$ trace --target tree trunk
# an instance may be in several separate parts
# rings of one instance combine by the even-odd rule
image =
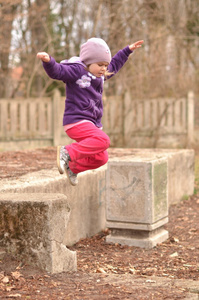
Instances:
[[[9,3],[6,3],[6,1],[0,1],[0,98],[7,97],[8,95],[8,88],[7,79],[9,75],[9,59],[11,43],[12,29],[12,25],[15,15],[17,8],[17,4],[21,3],[18,0],[16,5],[16,1],[13,1],[13,4]]]

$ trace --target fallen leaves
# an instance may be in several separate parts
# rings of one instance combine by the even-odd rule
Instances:
[[[13,279],[19,280],[19,278],[23,276],[20,272],[16,271],[15,272],[11,272],[11,277],[12,275]]]
[[[1,281],[5,284],[9,283],[9,277],[8,276],[4,276],[4,277]]]
[[[50,148],[38,149],[34,150],[14,151],[0,152],[0,164],[1,170],[0,177],[1,179],[6,178],[15,178],[25,174],[43,169],[50,169],[54,167],[56,167],[56,147],[48,147]]]
[[[129,273],[132,274],[136,274],[136,269],[134,268],[129,268]]]
[[[168,256],[173,257],[177,257],[178,255],[178,253],[176,252],[173,253]]]
[[[21,294],[17,294],[19,293],[15,294],[10,294],[5,297],[7,298],[21,298]]]
[[[133,247],[123,246],[119,244],[106,244],[106,238],[107,230],[91,238],[83,239],[76,245],[70,248],[77,251],[77,259],[79,274],[77,273],[71,275],[66,273],[52,277],[50,274],[41,275],[40,270],[37,275],[33,274],[31,267],[27,273],[26,265],[22,268],[18,267],[7,270],[6,262],[0,261],[0,274],[0,300],[3,294],[5,296],[1,299],[40,299],[45,300],[64,299],[68,300],[73,299],[91,299],[95,292],[96,299],[102,299],[103,295],[113,295],[114,299],[131,299],[135,294],[138,299],[145,299],[146,294],[149,299],[183,299],[185,289],[182,288],[183,297],[179,290],[169,290],[161,286],[156,289],[156,283],[152,276],[161,277],[171,282],[171,279],[187,279],[197,281],[199,277],[199,265],[198,261],[199,253],[199,242],[198,238],[199,226],[199,196],[195,196],[178,204],[170,206],[169,218],[169,222],[166,226],[170,236],[167,241],[152,249],[148,250]],[[55,156],[56,149],[53,153],[45,152],[42,156],[39,152],[41,159],[37,160],[38,155],[27,152],[23,157],[24,168],[19,169],[15,166],[21,164],[18,154],[10,165],[7,175],[15,176],[22,172],[38,168],[45,165],[50,166],[47,162],[50,156]],[[143,280],[143,286],[134,286],[133,296],[129,296],[132,294],[132,284],[126,285],[124,280],[123,285],[117,283],[113,284],[104,283],[104,279],[109,277],[118,278],[126,275],[133,279],[138,278]],[[2,158],[1,163],[5,163],[5,168],[7,168],[7,163]],[[8,162],[12,158],[8,156]],[[53,165],[55,159],[51,159]],[[149,295],[150,287],[152,292]]]
[[[171,237],[170,240],[172,243],[179,243],[179,239],[175,237]]]
[[[166,276],[172,278],[177,278],[198,279],[199,275],[198,266],[197,266],[199,254],[199,245],[198,238],[199,224],[198,203],[195,202],[199,199],[194,197],[190,199],[170,207],[169,222],[165,227],[169,232],[170,236],[168,240],[152,249],[148,250],[133,247],[123,246],[119,244],[106,244],[106,233],[94,236],[91,238],[80,240],[81,247],[80,249],[78,243],[72,247],[72,250],[76,250],[78,254],[78,268],[86,272],[91,272],[105,274],[130,274],[139,276]]]

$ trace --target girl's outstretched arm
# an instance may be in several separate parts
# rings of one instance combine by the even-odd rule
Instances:
[[[53,79],[60,80],[66,83],[68,81],[76,81],[78,78],[79,71],[80,65],[78,64],[73,64],[75,65],[57,63],[54,58],[47,53],[45,52],[38,52],[37,54],[37,58],[39,58],[42,62],[44,68],[49,77]]]
[[[140,40],[136,42],[130,45],[129,44],[129,49],[132,51],[136,49],[141,47],[144,42],[143,40]]]
[[[125,63],[127,60],[129,56],[133,51],[134,50],[141,47],[144,41],[142,40],[140,40],[136,42],[128,46],[127,46],[123,49],[118,51],[113,57],[108,67],[108,71],[113,74],[109,76],[108,75],[106,79],[108,79],[115,75],[122,67]]]
[[[50,61],[50,57],[48,53],[44,52],[38,52],[37,55],[37,57],[43,61],[44,62],[49,62]]]

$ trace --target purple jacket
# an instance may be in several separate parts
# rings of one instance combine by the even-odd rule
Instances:
[[[69,124],[84,120],[88,120],[93,122],[97,127],[102,127],[101,120],[103,112],[103,108],[102,95],[103,89],[104,77],[97,78],[89,72],[85,70],[85,65],[81,62],[70,62],[70,60],[65,63],[57,63],[52,56],[50,62],[43,62],[44,69],[49,76],[54,79],[61,80],[66,84],[66,92],[65,109],[63,119],[63,125]],[[129,56],[132,52],[127,45],[124,49],[119,51],[112,59],[108,67],[108,71],[115,73],[106,79],[108,79],[117,73],[122,67],[127,60]]]

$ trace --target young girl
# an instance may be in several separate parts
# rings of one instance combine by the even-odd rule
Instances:
[[[58,146],[57,151],[57,161],[58,169],[61,174],[65,172],[71,184],[76,186],[77,182],[77,174],[84,171],[97,168],[105,164],[108,160],[108,156],[107,149],[110,144],[109,138],[102,130],[101,120],[103,112],[102,94],[104,81],[112,77],[120,70],[127,60],[130,54],[136,49],[142,47],[143,41],[138,41],[120,50],[112,59],[110,50],[105,41],[99,38],[91,38],[81,46],[80,53],[80,57],[73,57],[67,61],[67,60],[57,63],[54,58],[45,52],[39,52],[36,56],[42,60],[44,69],[49,76],[54,79],[61,80],[66,84],[66,92],[65,109],[63,119],[63,124],[66,134],[72,139],[77,141],[66,146]]]

